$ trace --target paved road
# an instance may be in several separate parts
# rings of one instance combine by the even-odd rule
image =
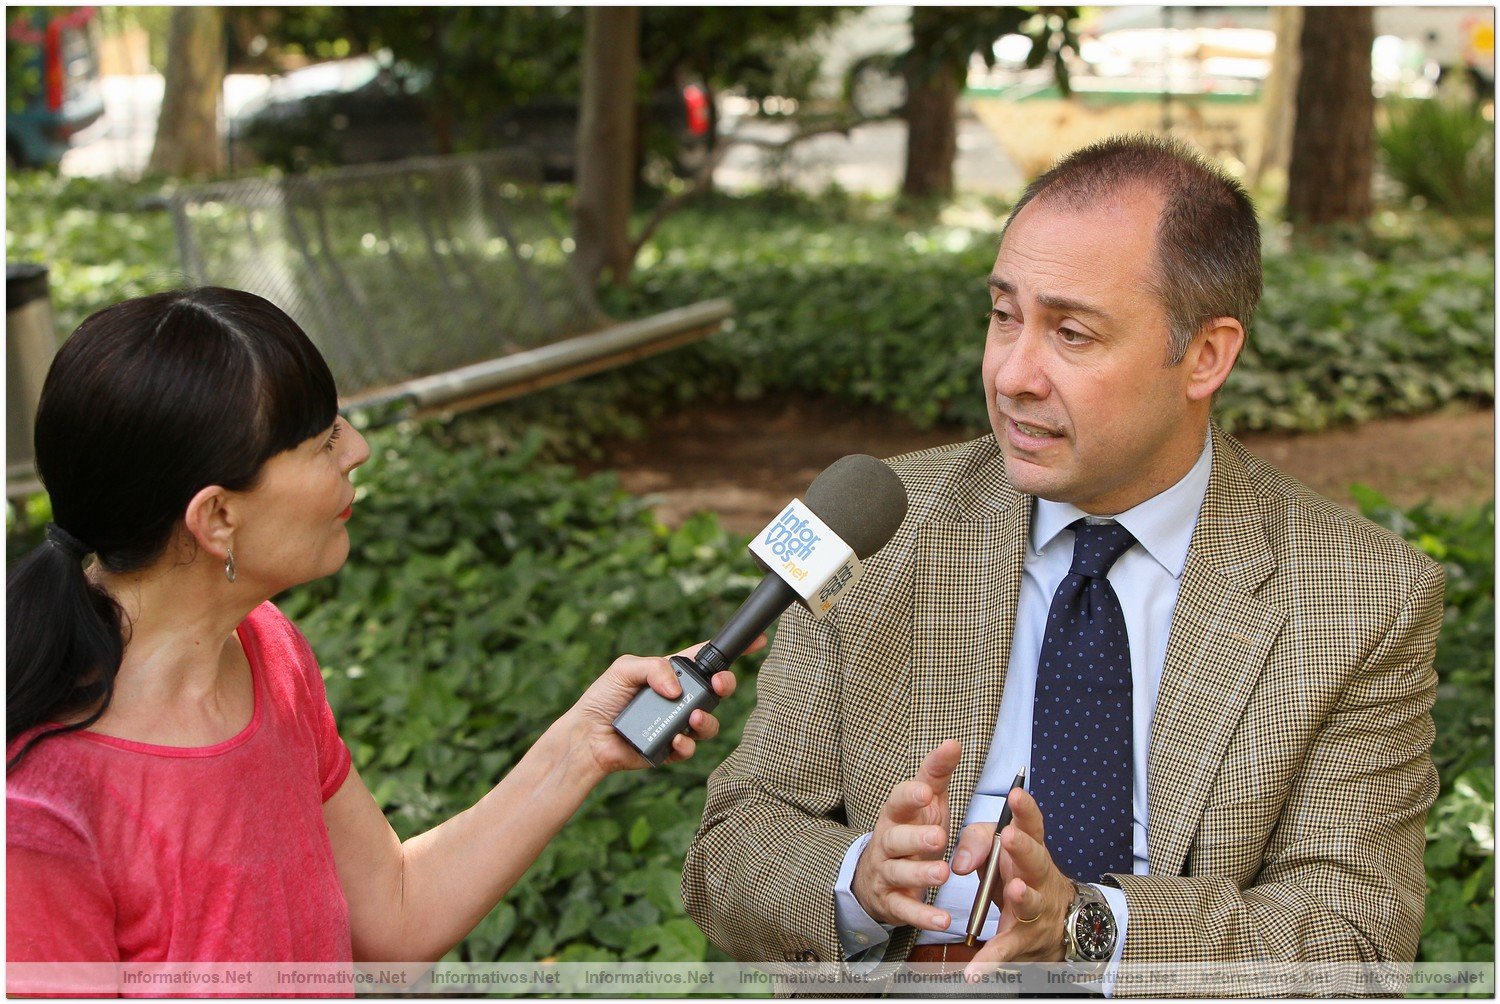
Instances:
[[[721,190],[738,191],[762,187],[785,178],[801,190],[822,191],[831,181],[850,191],[889,195],[899,188],[904,159],[905,127],[897,121],[865,124],[846,137],[834,134],[811,138],[793,149],[778,166],[775,156],[760,148],[739,144],[728,153],[714,176]],[[149,156],[162,96],[162,77],[150,74],[137,76],[108,76],[101,79],[106,114],[62,160],[60,171],[69,176],[140,175]],[[992,134],[975,119],[961,120],[956,176],[959,190],[988,195],[1013,195],[1025,183],[1020,173],[996,143]],[[232,75],[225,82],[224,114],[232,115],[267,86],[265,76]],[[792,133],[791,125],[743,119],[733,127],[756,139],[776,142]]]

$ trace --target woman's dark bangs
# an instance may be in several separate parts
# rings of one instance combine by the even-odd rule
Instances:
[[[251,341],[259,370],[261,415],[265,432],[265,460],[328,430],[337,416],[337,393],[335,383],[324,359],[299,326],[281,310],[256,296],[255,322],[264,336]]]

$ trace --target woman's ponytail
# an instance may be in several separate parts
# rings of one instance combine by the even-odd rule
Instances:
[[[61,527],[49,523],[45,541],[15,565],[7,577],[7,745],[18,736],[42,724],[86,711],[90,714],[75,722],[39,732],[6,763],[7,771],[15,767],[38,741],[53,734],[85,728],[97,721],[107,707],[123,654],[122,616],[117,604],[107,592],[90,582],[82,565],[90,548]]]

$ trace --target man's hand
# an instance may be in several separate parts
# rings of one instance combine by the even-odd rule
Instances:
[[[950,925],[950,914],[924,904],[925,888],[941,885],[949,877],[948,865],[942,860],[947,844],[948,782],[961,757],[960,743],[949,739],[928,754],[914,778],[895,786],[883,807],[872,835],[857,864],[851,889],[868,916],[884,924],[913,926],[921,929],[944,930]]]
[[[965,970],[970,981],[997,968],[997,963],[1012,961],[1062,961],[1065,919],[1075,894],[1074,883],[1055,866],[1046,848],[1043,821],[1039,806],[1028,792],[1018,787],[1007,796],[1013,819],[1001,834],[1000,877],[1003,891],[999,899],[1002,912],[996,936],[988,941]],[[984,867],[993,840],[994,826],[989,824],[974,824],[964,829],[953,858],[953,871],[962,874]]]

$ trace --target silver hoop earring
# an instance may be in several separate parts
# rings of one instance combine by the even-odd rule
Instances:
[[[236,567],[232,550],[225,549],[227,555],[224,568],[225,575],[227,580],[232,583],[236,580]]]

